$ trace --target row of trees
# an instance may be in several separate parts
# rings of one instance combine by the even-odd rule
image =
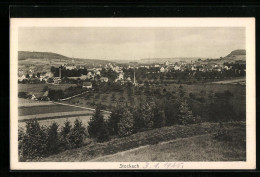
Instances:
[[[140,103],[139,105],[131,105],[125,104],[118,105],[112,109],[112,112],[108,120],[104,120],[98,110],[91,120],[89,126],[93,128],[93,133],[97,135],[91,136],[101,141],[108,140],[110,136],[127,136],[141,131],[145,131],[150,129],[179,124],[190,124],[204,122],[215,122],[236,121],[245,120],[245,110],[240,110],[242,112],[236,113],[233,107],[230,103],[230,99],[234,96],[231,92],[227,91],[209,94],[208,98],[200,97],[190,93],[188,97],[184,96],[185,92],[180,87],[180,94],[179,98],[172,100],[166,99],[161,102],[156,101],[154,102],[150,101],[150,102],[145,101]],[[103,131],[96,131],[100,129]],[[91,135],[92,131],[88,133]],[[103,132],[100,135],[99,132]]]
[[[68,121],[65,122],[63,127],[61,127],[61,131],[58,131],[59,127],[57,123],[53,123],[52,125],[48,126],[40,126],[37,120],[30,120],[26,122],[26,131],[19,129],[18,137],[19,145],[18,150],[19,148],[19,153],[20,161],[25,161],[29,159],[35,159],[54,154],[69,149],[76,148],[82,146],[87,135],[86,127],[84,126],[82,122],[76,119],[74,122],[74,126],[72,127],[71,123]]]
[[[111,136],[117,136],[121,137],[128,136],[135,133],[165,126],[170,126],[176,124],[191,124],[200,122],[200,117],[193,114],[186,100],[182,100],[180,105],[176,108],[176,114],[172,114],[172,108],[166,107],[162,107],[155,104],[152,105],[146,102],[142,103],[138,106],[131,107],[131,106],[118,105],[113,109],[111,114],[108,120],[105,120],[98,107],[94,115],[91,119],[89,123],[88,132],[91,138],[94,138],[101,142],[104,141],[109,140]]]

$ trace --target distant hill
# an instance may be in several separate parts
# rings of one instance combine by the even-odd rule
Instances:
[[[68,57],[55,53],[49,52],[36,52],[22,51],[18,51],[18,60],[23,60],[31,58],[32,59],[68,59]]]
[[[43,59],[51,61],[52,63],[56,61],[54,60],[66,62],[71,62],[72,60],[73,59],[77,64],[77,62],[82,64],[83,63],[99,64],[116,63],[115,61],[111,61],[98,59],[91,59],[77,58],[72,58],[59,54],[51,52],[36,52],[22,51],[18,51],[18,60],[32,60]],[[40,62],[41,60],[37,61]]]
[[[235,61],[240,60],[245,61],[246,59],[246,50],[242,49],[238,49],[240,50],[235,50],[233,51],[225,57],[224,58],[224,59],[229,60],[237,60]]]
[[[48,52],[36,52],[22,51],[18,51],[18,64],[19,70],[21,70],[25,72],[25,73],[31,70],[35,72],[46,72],[50,71],[51,66],[58,67],[64,64],[71,63],[73,59],[76,65],[84,65],[88,67],[98,67],[103,66],[109,63],[115,64],[116,62],[112,61],[95,59],[72,58],[62,55],[56,53]]]
[[[246,55],[246,50],[242,49],[238,49],[240,50],[236,50],[232,51],[229,55],[226,56],[229,57],[239,55]]]

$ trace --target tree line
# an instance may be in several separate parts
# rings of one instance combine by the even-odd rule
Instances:
[[[165,99],[161,102],[157,102],[153,100],[141,100],[139,104],[119,104],[113,108],[108,118],[105,118],[100,107],[97,105],[95,112],[86,127],[80,120],[75,120],[73,128],[70,122],[66,121],[58,132],[59,125],[55,123],[48,127],[44,126],[40,126],[37,120],[30,120],[26,122],[26,131],[19,131],[19,151],[21,160],[40,158],[46,156],[60,152],[69,149],[80,147],[84,145],[87,137],[98,142],[104,142],[116,137],[125,137],[136,133],[167,126],[179,125],[198,124],[202,122],[215,122],[238,121],[245,121],[245,110],[241,110],[241,113],[236,113],[230,103],[230,99],[234,96],[231,92],[227,90],[223,92],[209,93],[208,98],[197,96],[191,92],[188,96],[185,96],[185,92],[181,86],[179,88],[179,97],[176,99]]]

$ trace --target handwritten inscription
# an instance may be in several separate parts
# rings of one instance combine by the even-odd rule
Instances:
[[[183,163],[179,162],[166,162],[160,163],[160,162],[153,164],[155,163],[151,163],[147,162],[146,163],[143,167],[143,169],[161,169],[159,168],[164,169],[182,169],[183,167]]]

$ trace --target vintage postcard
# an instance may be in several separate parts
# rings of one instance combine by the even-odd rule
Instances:
[[[250,18],[10,18],[10,163],[11,170],[162,170],[215,169],[256,169],[255,78],[255,18]]]

